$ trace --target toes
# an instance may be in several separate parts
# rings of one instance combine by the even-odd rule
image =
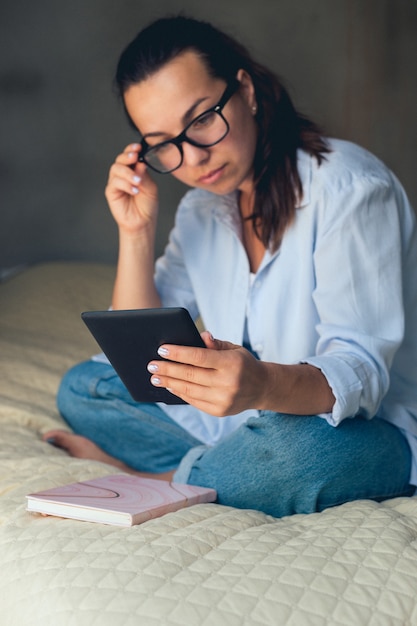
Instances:
[[[48,442],[49,444],[50,440],[55,440],[62,435],[69,434],[67,431],[56,429],[57,430],[52,430],[47,432],[42,435],[42,439],[47,442]]]
[[[67,450],[68,446],[68,442],[73,435],[67,431],[61,430],[53,430],[55,431],[50,431],[46,433],[42,436],[43,441],[58,448]]]

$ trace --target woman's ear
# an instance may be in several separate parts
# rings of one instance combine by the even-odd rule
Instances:
[[[242,84],[240,90],[248,105],[253,115],[256,114],[257,106],[255,90],[252,79],[248,72],[243,69],[239,69],[236,75],[237,80]]]

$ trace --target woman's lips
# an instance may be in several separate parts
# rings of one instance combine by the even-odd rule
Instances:
[[[211,184],[217,181],[223,174],[223,173],[225,166],[221,167],[211,171],[207,174],[203,176],[202,176],[198,179],[198,183],[203,184]]]

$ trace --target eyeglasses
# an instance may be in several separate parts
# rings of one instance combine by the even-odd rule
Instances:
[[[235,78],[227,86],[222,96],[217,104],[199,115],[190,122],[179,135],[169,140],[159,143],[154,146],[149,146],[144,138],[141,142],[141,151],[139,155],[139,161],[144,163],[156,172],[164,174],[169,173],[179,168],[183,161],[183,152],[182,143],[186,142],[194,146],[205,148],[210,147],[222,141],[230,130],[229,124],[221,111],[237,90],[241,83]]]

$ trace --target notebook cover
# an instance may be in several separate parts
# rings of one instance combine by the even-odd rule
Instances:
[[[217,493],[213,490],[201,487],[145,478],[127,474],[117,474],[82,482],[78,482],[27,495],[27,507],[29,511],[81,520],[128,526],[140,523],[194,504],[215,501]]]

